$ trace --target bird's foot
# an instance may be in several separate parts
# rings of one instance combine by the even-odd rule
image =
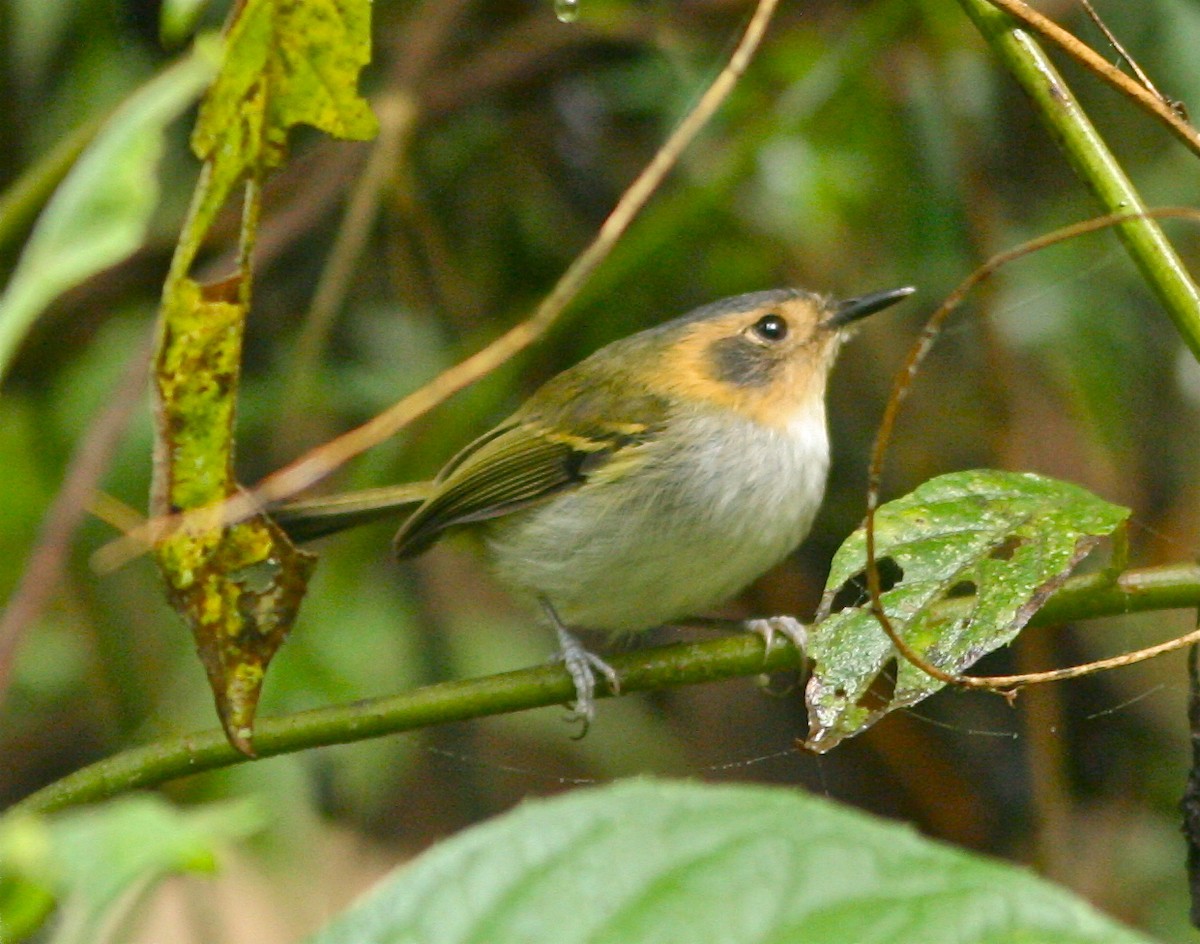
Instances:
[[[764,641],[764,654],[769,651],[777,635],[784,637],[798,650],[802,657],[807,653],[808,635],[806,626],[792,616],[776,616],[774,617],[746,620],[744,624],[746,630],[762,637]]]
[[[568,721],[581,723],[581,730],[576,737],[581,738],[586,734],[595,716],[595,691],[598,672],[605,676],[612,694],[620,694],[620,680],[615,670],[605,661],[585,648],[556,618],[554,622],[561,650],[557,657],[567,669],[575,688],[575,698]]]

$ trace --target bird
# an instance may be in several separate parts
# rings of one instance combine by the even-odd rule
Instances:
[[[417,556],[449,533],[466,532],[474,538],[498,583],[518,600],[541,612],[554,630],[576,693],[572,714],[586,730],[594,718],[597,672],[619,693],[620,678],[606,661],[580,644],[573,630],[598,630],[613,635],[636,633],[700,614],[729,599],[792,552],[806,537],[823,498],[830,456],[825,403],[828,376],[844,340],[860,320],[899,302],[916,290],[910,286],[840,300],[796,287],[750,292],[706,304],[680,317],[612,342],[544,383],[512,415],[458,451],[432,480],[279,504],[271,512],[290,537],[304,541],[407,509],[393,545],[399,559]],[[777,631],[803,650],[807,630],[792,616],[746,621],[769,647]]]

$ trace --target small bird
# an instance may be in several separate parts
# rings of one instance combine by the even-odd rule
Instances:
[[[715,301],[674,320],[613,342],[544,383],[515,413],[456,454],[432,481],[279,505],[271,513],[294,539],[305,540],[415,506],[395,537],[395,551],[402,559],[422,553],[447,532],[470,531],[478,538],[497,581],[517,598],[540,607],[558,635],[563,660],[575,685],[574,715],[587,727],[593,717],[597,671],[618,691],[620,682],[613,668],[578,643],[570,628],[622,634],[650,629],[703,611],[728,599],[789,554],[806,537],[823,496],[829,461],[825,406],[826,381],[848,326],[909,296],[915,289],[906,287],[840,301],[799,289],[761,291]],[[790,616],[747,622],[770,645],[777,630],[803,649],[805,628]]]

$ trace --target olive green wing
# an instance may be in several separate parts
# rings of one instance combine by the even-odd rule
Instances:
[[[395,539],[395,551],[400,558],[416,555],[428,548],[449,527],[502,516],[559,491],[577,485],[611,452],[611,444],[603,440],[587,440],[553,435],[532,426],[512,420],[470,444],[450,462],[435,481],[433,492],[402,526]]]
[[[626,376],[620,362],[608,363],[612,355],[601,353],[559,374],[537,391],[515,415],[466,447],[446,465],[433,484],[433,492],[400,529],[394,544],[399,557],[420,554],[449,527],[496,518],[520,509],[563,490],[579,486],[595,473],[618,474],[625,460],[633,461],[637,450],[651,443],[666,417],[667,403]]]

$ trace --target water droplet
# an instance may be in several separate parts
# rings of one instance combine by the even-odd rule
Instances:
[[[558,20],[563,23],[573,23],[578,19],[580,0],[554,0],[554,8],[555,14]]]

